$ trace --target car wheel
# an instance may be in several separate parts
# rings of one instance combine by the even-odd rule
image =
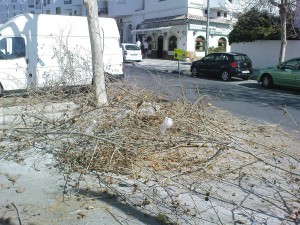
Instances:
[[[228,71],[224,70],[223,72],[222,70],[221,77],[223,81],[229,81],[231,78],[230,73],[229,75]]]
[[[192,67],[191,71],[191,75],[195,77],[198,76],[198,72],[196,68],[197,67]]]
[[[271,76],[269,75],[264,75],[261,80],[262,82],[262,86],[265,88],[270,88],[273,84],[273,80]]]

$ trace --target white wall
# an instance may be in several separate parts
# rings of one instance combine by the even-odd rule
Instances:
[[[280,48],[280,41],[275,40],[273,41],[259,41],[244,43],[235,43],[231,45],[231,52],[237,52],[244,53],[248,55],[252,61],[254,69],[260,69],[266,67],[272,66],[278,64],[279,60]],[[300,57],[300,40],[289,40],[287,43],[287,47],[286,51],[285,60],[292,59],[290,58]]]
[[[162,13],[160,12],[168,11],[172,11],[172,13],[169,13],[165,15],[162,15],[162,16],[179,15],[183,13],[179,11],[182,9],[186,9],[184,10],[187,11],[188,1],[186,0],[169,0],[165,1],[151,0],[146,0],[145,9],[145,13],[157,12],[155,13],[160,14]]]
[[[142,10],[143,2],[140,0],[127,0],[122,1],[109,1],[108,3],[109,11],[109,17],[114,17],[127,16],[136,14],[139,10]]]

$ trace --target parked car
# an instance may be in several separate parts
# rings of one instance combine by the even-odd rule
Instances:
[[[247,55],[239,53],[228,52],[224,53],[215,53],[209,54],[201,59],[196,61],[192,62],[191,66],[190,71],[193,76],[208,75],[220,76],[222,80],[227,81],[231,79],[232,77],[236,77],[241,78],[245,80],[249,78],[252,73],[252,63],[250,59]]]
[[[257,82],[262,84],[263,87],[268,88],[272,87],[273,85],[289,87],[290,88],[300,88],[300,58],[294,58],[289,60],[288,60],[275,66],[260,70],[257,78]]]
[[[135,61],[141,61],[142,59],[142,52],[140,48],[134,44],[128,43],[123,43],[121,44],[123,55],[123,60],[124,62]]]

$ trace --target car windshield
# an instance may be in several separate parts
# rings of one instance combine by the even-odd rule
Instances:
[[[140,50],[140,48],[135,45],[125,45],[125,49],[128,50]]]
[[[250,61],[250,60],[247,56],[243,55],[235,55],[234,58],[235,61]]]

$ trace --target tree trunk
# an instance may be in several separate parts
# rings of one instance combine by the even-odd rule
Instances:
[[[87,10],[87,19],[88,21],[90,38],[92,55],[93,80],[93,83],[95,91],[95,100],[97,107],[102,105],[107,104],[107,96],[106,91],[104,71],[103,60],[102,38],[100,34],[99,22],[98,17],[98,8],[96,0],[84,0],[83,2]]]
[[[287,40],[286,26],[287,24],[287,2],[283,3],[284,0],[282,0],[280,6],[279,4],[279,9],[281,21],[281,43],[280,48],[279,63],[282,63],[284,61],[286,52]]]
[[[279,3],[275,0],[269,0],[270,3],[274,6],[278,7],[281,21],[281,43],[280,48],[279,63],[283,62],[285,58],[287,42],[287,30],[286,25],[287,27],[287,20],[289,5],[289,0],[280,0],[280,3]]]

